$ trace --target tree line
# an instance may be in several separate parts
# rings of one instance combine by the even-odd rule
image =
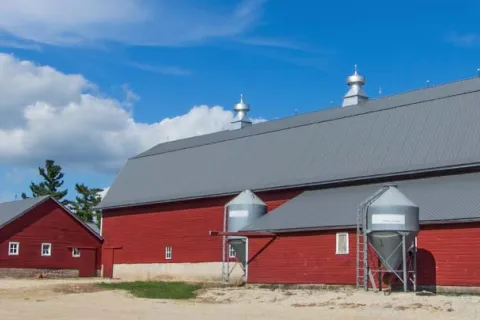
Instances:
[[[39,183],[31,182],[30,187],[31,196],[29,196],[25,193],[20,194],[23,199],[31,197],[47,196],[48,195],[53,197],[63,205],[69,209],[81,220],[88,223],[95,223],[98,227],[100,223],[100,211],[93,209],[100,203],[101,199],[100,193],[104,189],[96,188],[90,188],[82,183],[75,183],[75,189],[78,195],[76,196],[74,201],[67,199],[68,188],[63,188],[64,182],[64,174],[60,165],[56,164],[54,160],[46,160],[44,168],[38,166],[38,172],[42,179]]]

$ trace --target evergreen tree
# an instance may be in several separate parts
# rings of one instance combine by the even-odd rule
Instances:
[[[61,166],[55,164],[54,160],[46,160],[44,168],[39,167],[38,169],[40,176],[45,180],[37,184],[31,181],[30,188],[33,197],[49,195],[56,199],[64,205],[68,206],[71,202],[66,199],[62,199],[68,194],[68,189],[60,190],[64,183],[63,179],[64,175],[62,172]],[[29,198],[24,192],[20,195],[24,199]]]
[[[93,208],[100,203],[101,199],[99,192],[104,190],[97,188],[88,188],[85,184],[75,184],[75,189],[78,194],[76,201],[72,203],[72,209],[80,220],[87,222],[95,222],[99,227],[100,219],[100,212]]]

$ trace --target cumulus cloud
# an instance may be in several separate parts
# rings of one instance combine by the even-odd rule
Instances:
[[[104,197],[105,197],[108,192],[110,188],[111,187],[107,187],[105,188],[100,192],[99,193],[99,194],[102,200]]]
[[[252,28],[258,20],[262,7],[266,0],[249,0],[237,1],[236,7],[226,3],[219,3],[215,6],[193,0],[172,1],[168,0],[8,0],[2,0],[0,7],[0,30],[6,35],[30,41],[55,45],[74,45],[104,41],[111,41],[139,45],[174,46],[195,43],[201,41],[238,35]]]
[[[139,98],[127,86],[126,91],[126,101],[119,101],[104,95],[91,83],[80,74],[66,74],[47,66],[40,66],[28,61],[22,61],[11,55],[0,54],[0,114],[0,165],[23,165],[35,168],[46,159],[53,159],[62,165],[103,172],[114,172],[122,166],[126,159],[159,143],[227,129],[234,116],[233,112],[217,106],[196,105],[186,114],[171,118],[167,118],[155,123],[146,123],[136,122],[131,111],[131,104]]]

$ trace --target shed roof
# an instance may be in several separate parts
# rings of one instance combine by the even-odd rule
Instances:
[[[306,191],[267,214],[242,230],[243,231],[292,231],[321,229],[350,226],[356,226],[356,216],[358,208],[363,201],[381,188],[383,184],[369,184],[359,186],[335,188],[319,190]],[[420,217],[420,222],[444,222],[468,220],[480,220],[480,173],[400,181],[395,183],[400,191],[410,200],[419,207]]]
[[[243,129],[219,132],[160,144],[127,161],[98,208],[110,208],[236,194],[246,189],[261,191],[308,185],[317,185],[445,168],[479,165],[480,159],[480,77],[465,80],[368,101],[361,105],[342,108],[338,107],[252,125]]]
[[[41,203],[49,197],[47,196],[42,196],[40,197],[30,198],[1,203],[0,204],[0,228],[6,225],[31,209]]]
[[[101,235],[101,231],[99,227],[94,223],[86,223],[86,225],[92,229],[96,234]]]
[[[80,220],[76,215],[54,198],[50,196],[40,196],[38,197],[30,198],[12,201],[8,202],[0,203],[0,229],[10,223],[17,219],[26,214],[35,207],[43,203],[49,199],[54,201],[63,209],[76,220],[82,224],[86,229],[100,239],[102,239],[100,234],[100,230],[93,223],[93,226]]]

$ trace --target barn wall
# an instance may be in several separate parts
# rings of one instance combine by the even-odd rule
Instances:
[[[310,233],[279,234],[276,239],[260,238],[253,238],[249,239],[250,261],[248,283],[314,284],[329,284],[354,285],[356,273],[356,230],[345,230],[343,231],[329,231]],[[459,286],[463,287],[480,286],[480,224],[437,225],[423,226],[418,238],[418,285],[423,286],[433,287],[438,286]],[[349,255],[336,255],[336,232],[349,232]]]
[[[293,284],[355,284],[356,270],[355,249],[356,233],[352,230],[340,230],[337,232],[349,232],[349,255],[336,255],[336,231],[280,234],[275,238],[250,238],[249,243],[249,256],[250,260],[248,283],[270,283]]]
[[[480,286],[480,223],[470,223],[468,224],[425,226],[419,234],[418,239],[418,253],[417,258],[419,262],[418,277],[419,284],[426,285],[430,285],[434,284],[442,286]]]
[[[219,198],[155,205],[109,210],[103,211],[103,236],[105,240],[104,248],[103,263],[104,276],[126,279],[138,279],[156,277],[195,278],[204,280],[221,278],[222,244],[221,237],[213,237],[209,235],[209,230],[222,231],[223,225],[224,205],[234,197]],[[258,194],[267,204],[270,211],[287,201],[300,192],[296,191]],[[165,259],[165,250],[167,246],[172,247],[172,259]]]
[[[38,274],[48,269],[52,275],[58,276],[63,274],[67,276],[88,270],[99,270],[99,265],[96,258],[101,247],[101,241],[88,231],[53,200],[48,200],[34,208],[29,212],[15,221],[1,229],[0,236],[0,276],[9,276],[13,275],[22,276],[29,276],[34,268]],[[10,242],[20,242],[19,256],[8,255],[8,247]],[[41,243],[52,243],[52,256],[41,256]],[[72,257],[72,247],[82,248],[80,258]]]

